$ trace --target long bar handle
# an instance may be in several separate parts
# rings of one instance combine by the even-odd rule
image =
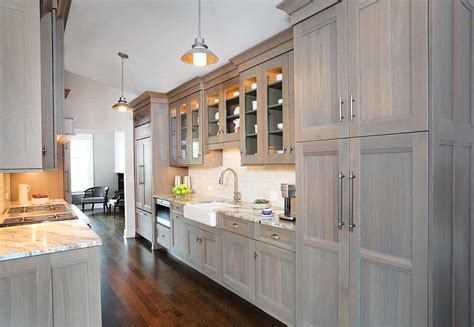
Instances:
[[[355,99],[351,94],[350,96],[350,120],[353,121],[355,117],[354,110],[354,105]]]
[[[352,173],[354,172],[350,171],[349,176],[349,225],[349,230],[351,233],[356,226],[354,223],[354,207],[353,203],[354,199],[354,194],[353,190],[354,184],[354,179],[357,177]]]
[[[339,218],[338,225],[339,229],[343,229],[342,228],[345,224],[343,220],[343,180],[345,176],[342,171],[339,171],[338,177],[339,181],[339,204],[338,208],[339,212]]]
[[[344,101],[343,102],[342,97],[340,97],[339,100],[339,123],[342,123],[344,118],[342,110],[342,105],[343,107]]]

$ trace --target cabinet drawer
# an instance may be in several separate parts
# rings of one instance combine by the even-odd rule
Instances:
[[[172,204],[172,211],[178,214],[183,215],[183,211],[184,205],[174,202]]]
[[[222,216],[223,218],[223,229],[228,231],[248,237],[253,238],[254,224],[253,222],[238,218],[236,218],[228,216]]]
[[[259,224],[257,235],[257,239],[263,242],[277,246],[291,251],[295,251],[295,232],[285,229],[274,227],[269,225]]]
[[[170,249],[171,242],[170,237],[170,229],[166,227],[159,224],[156,224],[157,227],[156,242],[167,249]]]
[[[152,217],[150,213],[141,210],[137,210],[136,213],[136,232],[140,235],[146,239],[151,242],[152,240],[152,225],[153,227]]]

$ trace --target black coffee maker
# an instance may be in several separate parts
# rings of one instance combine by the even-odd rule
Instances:
[[[282,219],[291,221],[295,221],[296,219],[296,215],[292,214],[291,211],[291,199],[296,197],[296,188],[294,184],[288,184],[282,183],[281,186],[281,192],[282,196],[284,199],[284,213],[283,215],[279,215],[279,218]]]

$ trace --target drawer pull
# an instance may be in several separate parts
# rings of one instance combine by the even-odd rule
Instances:
[[[160,236],[163,238],[166,236],[163,234]]]
[[[235,228],[238,228],[240,226],[236,223],[234,223],[231,225]]]
[[[275,234],[272,234],[271,237],[272,239],[279,240],[280,239],[279,235]]]

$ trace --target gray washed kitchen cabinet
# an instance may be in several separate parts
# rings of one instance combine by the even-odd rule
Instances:
[[[42,156],[41,149],[42,145],[41,116],[41,85],[40,14],[39,1],[25,1],[8,0],[0,2],[0,32],[2,43],[0,50],[0,96],[2,100],[0,106],[1,123],[0,128],[0,171],[38,170],[42,168]]]
[[[398,1],[394,0],[376,1],[365,1],[352,0],[341,2],[314,16],[294,26],[295,44],[295,103],[298,113],[296,132],[297,141],[304,141],[352,136],[360,136],[420,131],[428,130],[428,23],[427,0]]]
[[[303,198],[297,205],[301,224],[297,231],[297,279],[307,281],[298,285],[297,309],[301,324],[339,325],[376,326],[383,324],[392,325],[426,325],[427,310],[419,306],[427,295],[426,281],[428,258],[427,244],[428,190],[428,136],[426,132],[405,134],[299,143],[297,149],[298,162],[305,173],[297,172],[297,178]],[[323,267],[324,273],[313,275]]]
[[[296,262],[295,253],[290,251],[260,242],[254,241],[255,257],[255,301],[267,309],[273,315],[283,321],[291,325],[295,318],[295,290]]]
[[[201,271],[207,276],[214,279],[218,280],[220,262],[219,253],[219,236],[186,223],[186,235],[187,239],[186,258],[187,263]]]
[[[255,299],[255,256],[253,240],[246,237],[225,231],[222,231],[221,236],[221,274],[222,282],[227,285],[242,297],[253,300]]]
[[[199,228],[186,224],[186,244],[187,242],[186,251],[186,259],[188,263],[198,269],[200,269],[202,265],[202,243],[203,241],[201,235],[201,231]]]
[[[187,242],[188,238],[187,237],[187,232],[184,217],[175,213],[171,213],[171,229],[170,227],[171,235],[171,253],[185,262],[187,247],[188,247]]]

